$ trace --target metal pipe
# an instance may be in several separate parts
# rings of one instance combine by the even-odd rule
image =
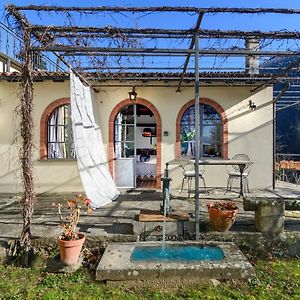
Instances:
[[[284,95],[289,88],[290,87],[290,83],[286,83],[282,90],[280,91],[279,95],[277,95],[275,99],[273,100],[273,104],[274,103],[278,102],[280,98]]]
[[[108,67],[79,67],[74,69],[78,71],[97,70],[121,70],[119,71],[128,70],[181,70],[184,68],[182,67],[146,67],[148,66],[142,67],[139,66],[135,67],[112,67],[106,66]],[[195,68],[191,69],[194,70],[194,69]]]
[[[298,96],[291,96],[285,95],[281,97],[281,100],[284,101],[284,99],[300,99],[300,95]]]
[[[118,80],[122,81],[131,80],[146,80],[167,81],[177,81],[181,78],[179,76],[175,76],[171,77],[160,76],[160,74],[157,74],[157,77],[153,76],[134,76],[136,75],[126,77],[118,76],[119,74],[115,73],[116,76],[108,77],[104,75],[103,77],[99,76],[97,77],[87,76],[86,78],[90,80],[97,80],[101,81]],[[254,83],[254,82],[263,81],[268,81],[272,80],[272,77],[216,77],[212,77],[200,76],[200,80],[203,80],[207,82],[214,81],[225,81],[225,84],[229,84],[234,82],[237,81],[246,81]],[[194,81],[196,77],[192,76],[188,76],[190,77],[185,77],[184,80],[189,81]],[[292,80],[293,78],[280,77],[279,79]],[[273,83],[266,83],[270,85]],[[6,76],[1,76],[4,77]]]
[[[93,70],[183,70],[183,67],[179,66],[169,67],[148,67],[146,66],[142,67],[138,66],[134,67],[134,66],[129,67],[123,66],[116,67],[102,66],[93,66],[95,67],[87,66],[82,66],[84,67],[81,67],[73,68],[78,71]],[[243,67],[202,67],[201,70],[220,70],[224,71],[225,70],[238,71],[242,70],[243,71],[246,69]],[[278,70],[278,68],[269,67],[271,68],[265,68],[261,67],[260,70]],[[188,67],[187,70],[193,70],[194,72],[194,67]],[[299,70],[296,67],[295,70]],[[276,91],[273,92],[276,93]]]
[[[277,105],[283,105],[292,103],[299,102],[300,100],[300,98],[296,100],[281,100],[277,102]]]
[[[80,56],[96,56],[100,57],[104,56],[115,57],[136,57],[134,58],[142,57],[140,58],[149,57],[169,57],[167,58],[176,57],[185,57],[187,53],[150,53],[145,52],[141,53],[142,52],[132,53],[119,53],[89,52],[72,52],[66,53],[62,52],[61,55],[66,57],[69,56],[73,57]],[[245,53],[241,54],[235,53],[229,54],[219,52],[219,54],[217,51],[213,53],[201,54],[200,57],[223,57],[221,56],[229,57],[227,56],[236,57],[243,57],[249,54]],[[266,55],[267,54],[261,55],[265,57],[272,56],[296,56],[300,54],[297,52],[287,52],[279,54],[277,52],[277,54],[273,52]]]
[[[180,92],[180,88],[185,74],[186,73],[189,62],[190,61],[191,53],[188,53],[186,57],[186,59],[184,63],[182,74],[180,78],[180,79],[176,92]],[[196,32],[198,30],[199,30],[203,17],[204,14],[202,13],[200,14],[199,14],[195,27]],[[193,49],[195,44],[195,36],[193,36],[193,37],[190,44],[189,49]]]
[[[296,154],[284,153],[277,153],[278,156],[288,156],[286,157],[291,156],[300,157],[300,154]]]
[[[136,149],[137,145],[137,131],[136,133],[137,127],[137,105],[135,102],[133,105],[134,123],[134,162],[133,164],[134,168],[133,172],[134,180],[134,186],[136,189],[137,185],[137,178],[136,174],[137,174],[136,170],[137,166],[137,161],[136,157],[137,153]]]
[[[168,88],[177,87],[177,84],[166,84],[162,85],[154,84],[150,84],[144,83],[146,84],[135,84],[136,87],[151,88],[155,87],[156,88],[165,87],[163,88]],[[100,87],[107,88],[126,87],[132,87],[132,84],[93,84],[93,87],[97,87],[102,88]],[[223,87],[227,85],[213,84],[202,84],[201,82],[200,86],[203,87]],[[248,84],[244,83],[246,84],[241,84],[233,86],[232,87],[246,86],[253,87],[253,84]],[[193,84],[186,85],[188,84],[182,85],[182,87],[194,87],[194,82]]]
[[[290,104],[286,106],[279,108],[276,110],[277,112],[282,110],[296,105],[300,105],[300,101],[296,102],[292,104]]]
[[[200,153],[199,144],[200,135],[199,128],[200,130],[199,101],[199,35],[196,31],[195,36],[195,239],[199,241],[200,229],[200,211],[199,188],[199,157]]]
[[[186,53],[171,53],[173,54],[167,53],[113,53],[93,52],[85,53],[81,52],[75,52],[71,53],[64,53],[61,55],[66,57],[69,56],[75,57],[76,56],[97,56],[102,57],[100,56],[119,57],[166,57],[171,57],[169,56],[176,57],[185,57],[186,55]]]
[[[272,188],[275,189],[276,187],[276,102],[274,102],[272,103],[273,115],[273,124],[272,122],[273,130],[273,165],[272,182]]]
[[[52,52],[54,51],[66,53],[90,53],[88,52],[97,53],[117,53],[122,55],[126,53],[143,53],[152,54],[156,53],[161,54],[194,54],[195,50],[193,49],[152,48],[131,48],[91,47],[74,46],[62,45],[53,45],[49,46],[35,46],[30,48],[29,50],[34,52],[39,51],[48,51]],[[233,55],[237,56],[244,55],[267,56],[287,56],[294,55],[296,56],[300,54],[300,51],[279,51],[257,50],[252,50],[240,48],[238,49],[202,49],[198,54],[205,55]]]

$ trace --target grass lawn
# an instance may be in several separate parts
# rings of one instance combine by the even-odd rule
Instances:
[[[39,270],[19,268],[17,267],[0,265],[0,299],[223,299],[296,299],[300,299],[300,260],[292,259],[294,260],[284,260],[256,261],[256,271],[257,277],[248,282],[230,281],[223,282],[215,288],[212,284],[203,284],[193,288],[178,287],[178,289],[173,291],[144,289],[139,288],[131,289],[112,289],[94,281],[93,276],[88,270],[82,270],[69,275],[48,273]]]

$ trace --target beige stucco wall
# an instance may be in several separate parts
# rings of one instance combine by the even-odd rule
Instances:
[[[251,87],[200,87],[200,93],[201,97],[209,98],[220,104],[226,112],[228,120],[229,144],[229,158],[237,153],[245,153],[249,155],[254,163],[249,178],[251,188],[264,188],[272,186],[272,140],[273,136],[272,125],[272,88],[269,87],[254,93],[250,92]],[[35,133],[34,137],[36,145],[35,158],[35,179],[38,192],[73,192],[82,190],[75,161],[39,161],[39,123],[42,114],[47,105],[58,98],[69,97],[69,81],[57,83],[50,81],[39,82],[34,84],[34,113]],[[17,122],[13,116],[15,108],[18,103],[18,84],[0,81],[0,156],[1,160],[0,181],[0,192],[15,192],[21,190],[16,159],[17,143],[12,145],[17,126]],[[162,131],[169,131],[169,137],[162,136],[162,169],[166,162],[174,158],[175,153],[176,125],[176,120],[178,112],[185,103],[194,98],[194,88],[186,88],[180,93],[176,93],[174,88],[137,88],[138,96],[151,102],[160,113],[162,121]],[[108,122],[110,113],[116,105],[127,97],[129,88],[105,88],[96,94],[103,138],[106,150],[108,139]],[[205,177],[208,186],[226,186],[227,175],[225,167],[217,166],[206,167]],[[182,178],[180,169],[172,167],[170,172],[172,179],[172,188],[178,188]],[[249,109],[248,103],[250,99],[258,106],[254,112]]]

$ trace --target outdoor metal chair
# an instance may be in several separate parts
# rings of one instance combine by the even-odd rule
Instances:
[[[183,176],[181,188],[181,192],[179,193],[182,193],[185,181],[187,180],[188,188],[188,197],[190,197],[191,190],[192,180],[195,179],[195,168],[194,164],[188,164],[186,165],[181,165]],[[205,192],[206,194],[206,184],[203,175],[205,171],[205,166],[201,165],[203,166],[199,166],[199,177],[203,182]]]
[[[226,167],[228,175],[227,185],[226,192],[231,190],[234,180],[237,179],[240,181],[241,174],[240,169],[238,165],[231,165]],[[248,177],[250,172],[251,165],[250,163],[245,166],[242,176],[243,184],[243,189],[247,190],[248,194],[250,192],[249,187]],[[245,154],[236,154],[230,159],[233,160],[247,161],[251,161],[249,157]]]

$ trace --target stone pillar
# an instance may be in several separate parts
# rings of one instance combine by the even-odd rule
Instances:
[[[278,234],[283,232],[284,230],[285,207],[284,201],[277,200],[277,201],[264,202],[260,204],[258,208],[255,212],[255,226],[257,230],[263,233],[270,234]]]
[[[245,60],[245,68],[247,73],[250,74],[259,74],[259,56],[251,55],[246,55]],[[258,51],[260,48],[260,43],[258,39],[256,38],[247,38],[245,41],[245,48],[248,50]]]

